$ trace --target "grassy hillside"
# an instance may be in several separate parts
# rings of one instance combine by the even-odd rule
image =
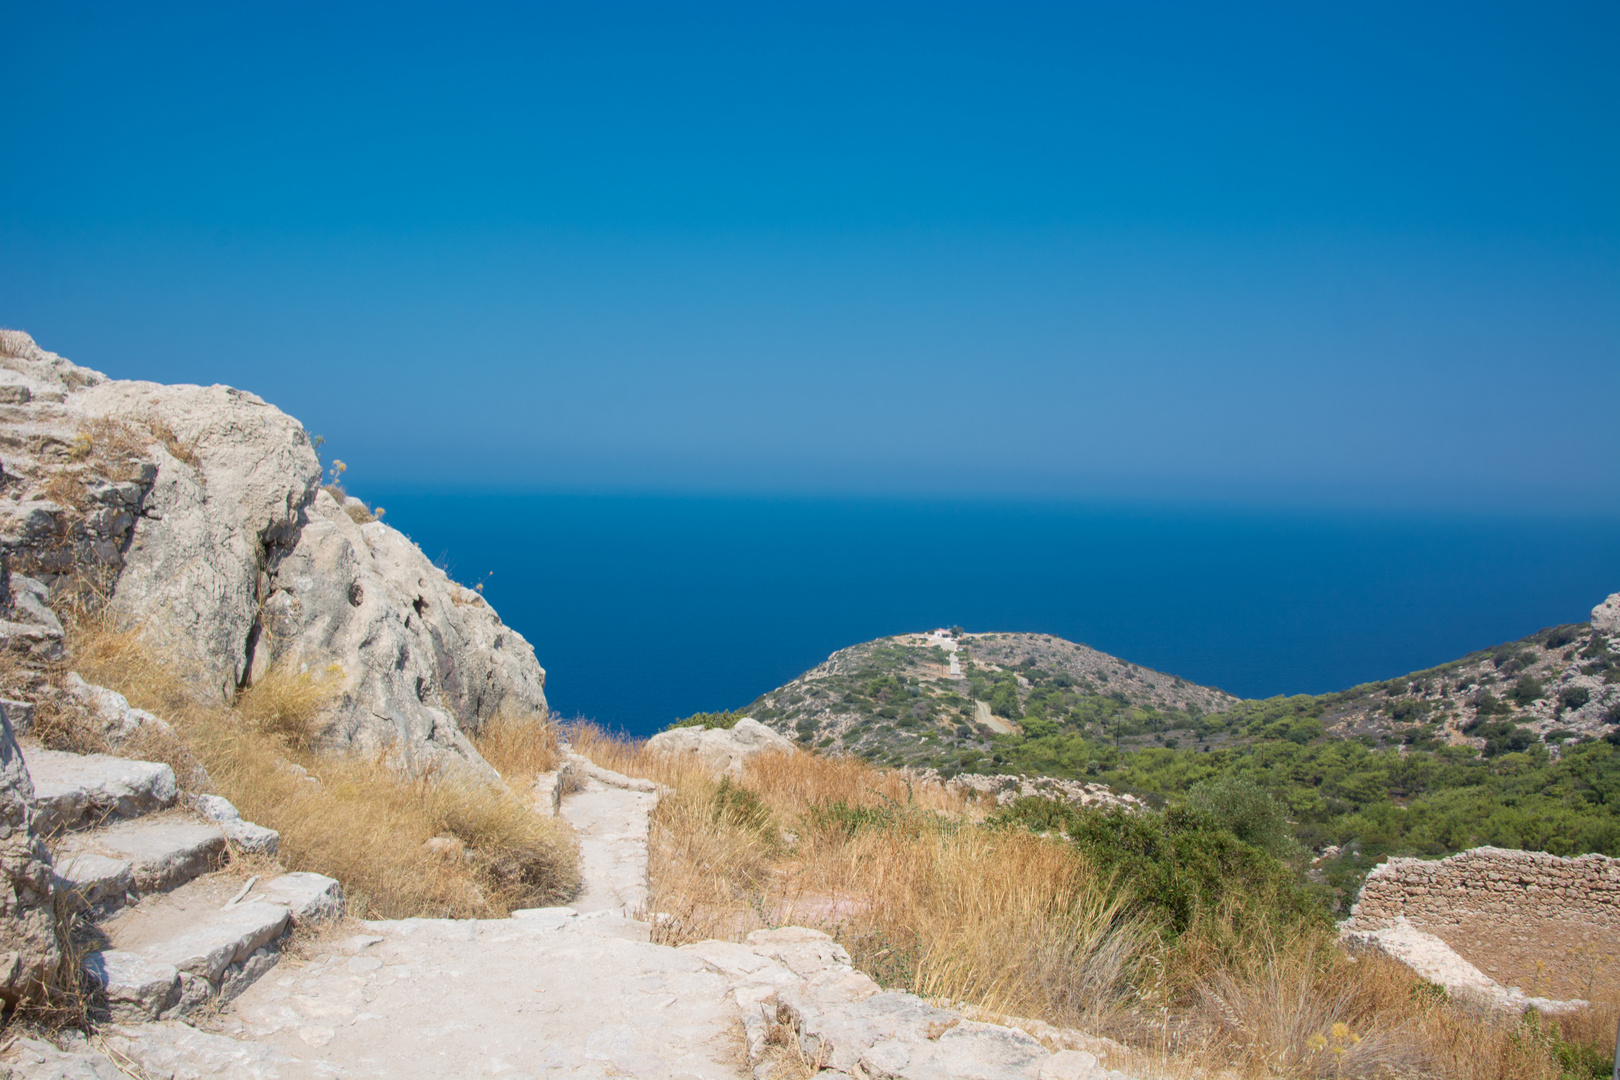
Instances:
[[[1557,627],[1431,669],[1330,694],[1243,701],[1045,634],[900,635],[854,646],[741,710],[824,752],[844,752],[876,764],[937,768],[943,773],[1027,773],[1103,782],[1163,806],[1202,782],[1225,774],[1251,779],[1283,803],[1296,838],[1313,857],[1311,874],[1344,904],[1365,871],[1389,854],[1441,855],[1486,843],[1572,854],[1594,851],[1620,856],[1620,642],[1581,624]],[[955,645],[960,676],[949,674],[949,645]]]

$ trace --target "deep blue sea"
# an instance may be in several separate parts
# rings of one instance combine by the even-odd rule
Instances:
[[[1422,668],[1556,624],[1586,620],[1593,605],[1620,587],[1620,519],[1544,519],[1013,503],[441,493],[372,489],[361,493],[387,507],[387,518],[464,584],[486,580],[485,593],[507,623],[529,638],[548,673],[547,693],[555,710],[644,735],[692,711],[739,707],[850,644],[888,634],[945,626],[1054,633],[1148,666],[1248,697],[1333,690]]]

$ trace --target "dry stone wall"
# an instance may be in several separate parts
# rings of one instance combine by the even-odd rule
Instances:
[[[1571,857],[1482,846],[1436,861],[1395,857],[1370,872],[1346,928],[1354,930],[1375,930],[1392,926],[1400,916],[1433,931],[1481,918],[1555,920],[1610,928],[1620,939],[1620,859],[1594,854]]]

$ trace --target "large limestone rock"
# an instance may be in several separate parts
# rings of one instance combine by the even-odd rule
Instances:
[[[21,1002],[39,999],[47,992],[61,966],[62,952],[53,914],[52,891],[53,876],[49,856],[35,828],[33,784],[4,709],[0,705],[0,865],[5,884],[0,887],[0,1000],[9,1008]]]
[[[254,674],[261,674],[273,663],[319,668],[336,661],[345,684],[334,737],[368,749],[391,743],[448,750],[471,762],[478,759],[463,733],[505,709],[518,714],[543,714],[547,707],[543,689],[544,675],[528,642],[501,622],[480,594],[454,582],[398,531],[377,521],[358,525],[327,491],[317,491],[295,544],[279,563],[262,610],[262,637],[254,658]]]
[[[41,349],[23,332],[0,330],[0,478],[9,498],[0,500],[0,647],[10,636],[35,651],[49,647],[50,626],[39,626],[34,593],[9,587],[15,579],[49,588],[87,570],[101,573],[116,608],[134,618],[152,638],[191,660],[221,691],[232,694],[281,663],[332,681],[336,693],[327,738],[365,749],[396,746],[418,763],[468,766],[492,776],[464,735],[501,711],[544,714],[544,673],[527,641],[502,623],[480,595],[453,583],[398,531],[378,521],[359,526],[320,485],[321,464],[301,424],[251,393],[221,386],[173,386],[110,379]]]
[[[665,752],[694,757],[715,776],[739,776],[748,758],[764,752],[792,752],[795,748],[791,741],[751,718],[742,718],[732,729],[691,727],[674,729],[653,735],[648,744],[650,748]]]

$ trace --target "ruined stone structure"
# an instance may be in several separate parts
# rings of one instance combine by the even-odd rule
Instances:
[[[1435,862],[1401,857],[1378,866],[1369,876],[1343,930],[1347,938],[1392,942],[1423,939],[1422,953],[1448,952],[1477,976],[1494,982],[1504,1005],[1548,1007],[1546,1000],[1600,999],[1620,988],[1620,965],[1616,965],[1614,943],[1620,940],[1620,860],[1594,853],[1569,859],[1544,853],[1480,847]],[[1448,980],[1415,965],[1425,977],[1449,986]],[[1409,965],[1408,949],[1385,948]],[[1457,968],[1457,963],[1440,963],[1434,970]]]
[[[1596,854],[1569,858],[1539,853],[1482,846],[1438,861],[1404,858],[1391,859],[1370,872],[1347,926],[1352,929],[1380,929],[1401,915],[1435,933],[1477,917],[1553,919],[1611,927],[1616,939],[1620,939],[1620,860]]]

